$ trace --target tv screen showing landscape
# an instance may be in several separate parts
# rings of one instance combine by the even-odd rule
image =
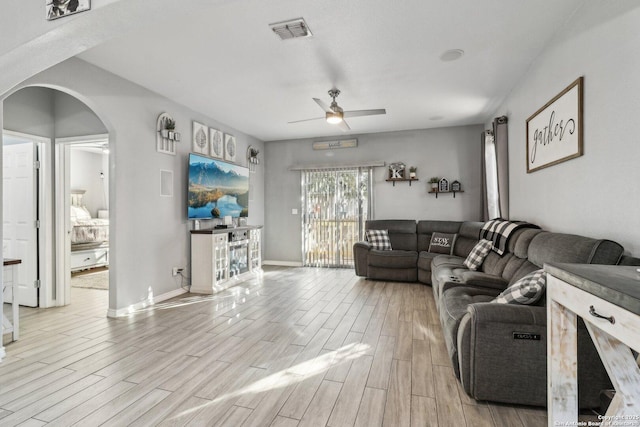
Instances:
[[[188,219],[203,219],[222,218],[226,216],[237,217],[247,217],[249,202],[249,169],[244,167],[192,153],[189,155],[188,200]]]

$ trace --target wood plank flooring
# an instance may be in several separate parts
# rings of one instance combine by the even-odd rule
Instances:
[[[260,280],[250,281],[213,296],[187,294],[120,319],[106,319],[107,291],[72,288],[72,305],[51,309],[21,309],[21,340],[6,345],[8,356],[0,365],[0,425],[111,426],[333,426],[545,426],[546,409],[492,404],[472,400],[462,391],[449,362],[430,287],[418,284],[369,281],[356,277],[351,269],[268,268]]]

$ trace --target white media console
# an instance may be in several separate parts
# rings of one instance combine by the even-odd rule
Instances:
[[[256,276],[261,271],[261,226],[249,226],[224,229],[196,230],[191,230],[191,285],[190,292],[194,293],[211,294],[221,291],[236,284]]]

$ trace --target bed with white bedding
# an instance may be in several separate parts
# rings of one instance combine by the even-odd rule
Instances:
[[[105,218],[98,218],[92,217],[83,202],[84,190],[72,190],[71,195],[70,217],[71,229],[70,235],[71,239],[71,270],[75,271],[108,265],[109,235],[109,220]]]

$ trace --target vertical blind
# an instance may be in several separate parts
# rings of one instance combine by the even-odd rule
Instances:
[[[364,224],[371,214],[372,199],[371,195],[372,167],[350,167],[335,169],[312,169],[302,170],[302,242],[303,262],[305,266],[324,267],[350,267],[354,266],[353,253],[353,244],[363,239]]]

